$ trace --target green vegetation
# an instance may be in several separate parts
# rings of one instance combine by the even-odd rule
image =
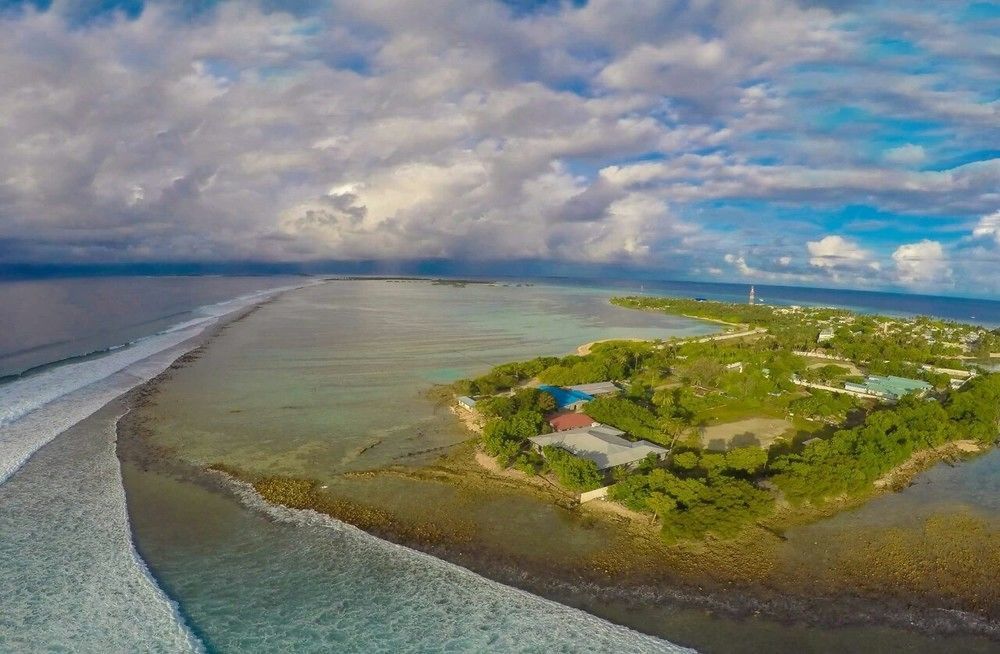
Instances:
[[[664,312],[754,327],[771,327],[776,326],[775,316],[769,306],[715,302],[705,302],[682,298],[658,298],[633,296],[613,298],[612,303],[626,308],[659,310]]]
[[[563,386],[603,381],[611,379],[626,379],[643,366],[652,355],[652,349],[649,343],[611,342],[595,344],[588,356],[568,356],[551,365],[539,373],[538,378],[544,383]]]
[[[663,534],[668,540],[699,539],[711,534],[722,538],[734,536],[747,524],[767,514],[772,509],[773,501],[770,493],[757,487],[749,481],[731,473],[744,473],[745,469],[728,467],[724,455],[712,455],[715,461],[702,463],[696,454],[688,451],[688,457],[679,457],[687,467],[676,465],[674,470],[659,468],[626,477],[609,489],[609,497],[636,511],[650,511],[660,519]],[[735,459],[740,466],[751,465],[752,454],[744,461],[739,454]]]
[[[456,384],[454,391],[483,395],[521,386],[531,378],[558,386],[612,380],[628,391],[591,400],[585,412],[595,420],[671,449],[667,462],[651,458],[632,470],[617,470],[609,497],[635,510],[655,514],[667,539],[727,538],[768,515],[779,497],[811,511],[833,501],[860,499],[875,491],[874,482],[922,451],[964,438],[984,444],[995,442],[1000,427],[1000,374],[979,374],[955,392],[947,375],[922,369],[925,364],[961,369],[962,342],[984,351],[994,347],[1000,333],[925,317],[909,320],[857,315],[836,309],[784,308],[645,297],[613,299],[620,306],[682,314],[735,323],[733,329],[764,328],[768,331],[736,339],[599,343],[586,356],[548,357],[500,366],[481,378]],[[546,447],[543,456],[527,448],[527,438],[550,430],[544,417],[555,407],[552,396],[531,388],[521,388],[506,396],[480,397],[477,407],[486,419],[482,447],[501,462],[533,475],[548,470],[567,488],[584,491],[601,485],[605,479],[593,463],[559,448]],[[907,397],[892,405],[796,386],[795,378],[836,387],[859,377],[865,374],[888,374],[925,379],[937,388],[925,398]],[[732,448],[738,434],[730,438],[728,452],[702,451],[703,428],[752,418],[790,419],[794,427],[770,451],[756,447]],[[837,363],[794,353],[819,349],[848,361]],[[834,338],[817,345],[819,331],[833,326]],[[808,433],[823,436],[806,446],[794,444]]]
[[[604,476],[598,469],[595,463],[587,459],[579,458],[560,448],[552,446],[545,446],[543,451],[547,464],[561,484],[573,490],[586,491],[596,489],[604,484]]]
[[[991,331],[983,331],[977,336],[972,345],[969,353],[977,357],[986,357],[993,353],[1000,353],[1000,327]]]
[[[1000,374],[977,377],[961,390],[952,392],[941,403],[909,397],[869,414],[861,426],[836,432],[831,438],[806,446],[802,451],[770,455],[763,449],[753,447],[733,449],[725,453],[687,451],[675,454],[668,468],[656,468],[624,476],[609,490],[609,497],[635,510],[653,512],[660,519],[664,535],[669,539],[698,539],[710,534],[724,538],[734,535],[740,528],[761,518],[771,510],[776,496],[759,485],[768,479],[795,505],[807,501],[815,504],[844,497],[862,496],[873,492],[873,482],[920,450],[961,439],[975,439],[985,444],[995,441],[1000,424]],[[835,395],[818,398],[817,402],[838,403]],[[811,398],[802,399],[801,407]]]
[[[535,377],[544,383],[556,385],[572,385],[612,379],[623,379],[631,377],[636,370],[645,367],[653,349],[649,343],[610,342],[596,344],[588,356],[541,357],[521,362],[512,362],[495,367],[488,373],[474,379],[457,381],[452,387],[454,393],[473,396],[491,395],[512,389]]]
[[[482,441],[484,449],[490,456],[495,456],[502,465],[509,465],[514,462],[530,437],[551,431],[544,415],[555,408],[555,402],[552,396],[533,388],[521,388],[511,396],[497,396],[483,399],[477,403],[477,408],[487,419],[483,432]]]
[[[831,384],[853,378],[849,369],[841,365],[831,364],[827,364],[821,366],[807,369],[799,375],[803,380],[816,383]]]
[[[657,415],[644,405],[633,399],[617,396],[603,396],[595,399],[587,404],[586,409],[587,415],[599,422],[610,425],[628,433],[637,438],[644,439],[663,444],[669,444],[669,439],[665,439],[664,432],[660,427]]]
[[[548,465],[545,459],[538,453],[531,449],[518,453],[513,463],[513,467],[517,470],[529,475],[535,475],[548,469]]]
[[[660,311],[734,323],[753,328],[766,328],[778,347],[787,350],[812,350],[818,347],[832,354],[858,362],[928,364],[946,367],[961,367],[955,357],[963,353],[962,339],[978,336],[984,343],[984,350],[993,344],[993,333],[979,330],[973,326],[926,317],[905,320],[873,315],[860,315],[844,310],[828,308],[798,308],[716,302],[704,302],[675,298],[625,297],[612,299],[613,304],[629,308]],[[834,338],[818,346],[817,337],[824,327],[834,327]]]
[[[850,411],[859,407],[859,401],[851,396],[831,393],[826,391],[814,390],[809,395],[795,399],[789,405],[789,410],[796,415],[814,419],[819,419],[840,423],[844,421]]]
[[[973,439],[985,445],[994,441],[1000,428],[1000,375],[984,375],[973,380],[961,390],[949,393],[942,402],[927,401],[910,396],[904,398],[894,406],[887,406],[868,415],[864,423],[854,428],[837,431],[831,438],[809,445],[800,453],[783,454],[774,459],[769,467],[776,473],[772,480],[791,502],[818,501],[844,495],[848,496],[869,492],[874,481],[906,460],[917,451],[956,440]]]
[[[553,357],[540,357],[524,362],[515,362],[501,365],[494,368],[487,374],[471,380],[463,380],[455,383],[454,390],[458,393],[472,396],[483,395],[490,395],[511,389],[530,379],[546,368],[559,360]]]

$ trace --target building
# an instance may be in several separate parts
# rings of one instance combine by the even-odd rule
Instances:
[[[724,368],[727,371],[732,372],[743,373],[744,369],[743,362],[734,362],[725,365]]]
[[[540,385],[538,390],[548,393],[554,398],[557,410],[576,410],[580,408],[588,402],[594,399],[592,395],[582,391],[547,385]]]
[[[554,431],[564,431],[595,426],[599,424],[592,418],[582,413],[564,411],[550,415],[547,420]]]
[[[458,405],[463,408],[470,411],[474,411],[476,406],[476,400],[470,397],[466,396],[458,396],[457,399]]]
[[[756,295],[754,286],[750,287],[748,304],[750,305],[754,305],[756,300]]]
[[[827,342],[833,339],[835,335],[834,329],[831,327],[827,327],[821,330],[817,338],[817,343],[822,343]]]
[[[619,387],[613,382],[609,381],[600,382],[568,386],[567,389],[574,391],[578,391],[593,396],[616,394],[620,391]]]
[[[529,439],[535,448],[540,451],[546,446],[560,447],[577,457],[593,461],[599,470],[604,471],[623,466],[633,466],[652,454],[661,460],[667,455],[668,450],[644,440],[633,442],[622,438],[624,432],[609,426],[599,425],[536,436]]]
[[[912,393],[923,394],[931,389],[932,385],[925,381],[892,376],[883,376],[869,375],[863,383],[849,382],[845,384],[845,390],[873,395],[889,400],[895,401],[904,396]]]

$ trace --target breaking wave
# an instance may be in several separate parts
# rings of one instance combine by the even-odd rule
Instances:
[[[193,339],[226,315],[247,308],[293,286],[260,292],[196,309],[193,318],[132,342],[37,368],[0,381],[0,534],[0,588],[0,649],[9,645],[17,649],[45,646],[121,651],[148,647],[150,651],[204,651],[203,645],[185,624],[178,605],[162,591],[133,543],[115,444],[115,419],[100,423],[96,432],[86,424],[67,431],[127,391],[155,377],[198,343]],[[39,454],[39,450],[61,434],[67,435]],[[30,460],[36,463],[15,476]]]
[[[223,316],[261,301],[284,289],[274,289],[199,308],[195,317],[160,332],[123,345],[110,348],[102,355],[76,359],[54,367],[45,367],[32,374],[22,374],[0,385],[0,483],[4,482],[26,462],[35,452],[62,432],[99,409],[110,400],[161,373],[177,358],[192,348],[191,340]]]
[[[346,523],[312,510],[291,509],[266,502],[250,485],[224,475],[243,505],[277,522],[291,524],[298,530],[296,539],[309,554],[322,550],[322,541],[332,539],[340,542],[345,558],[362,562],[370,568],[367,574],[342,560],[344,571],[355,583],[340,587],[334,579],[323,581],[352,596],[337,596],[338,603],[351,606],[359,615],[330,618],[333,624],[314,625],[308,617],[286,615],[286,619],[302,619],[303,627],[296,636],[306,642],[323,642],[327,630],[338,634],[343,651],[367,650],[377,641],[379,651],[495,651],[598,652],[685,653],[694,651],[613,623],[604,619],[481,576],[458,565],[372,535]],[[371,580],[380,568],[392,570],[391,598],[380,595],[387,590]],[[382,625],[380,611],[391,611],[392,625]],[[325,593],[315,589],[318,604],[323,602]],[[275,587],[281,586],[278,579],[271,578]],[[310,589],[296,586],[305,595]]]

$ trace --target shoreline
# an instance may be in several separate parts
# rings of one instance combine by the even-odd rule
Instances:
[[[888,598],[881,600],[845,595],[804,597],[788,595],[765,584],[739,587],[706,577],[703,584],[673,585],[661,578],[632,573],[623,585],[619,569],[592,570],[586,575],[571,567],[526,566],[515,557],[499,555],[496,549],[478,548],[460,533],[407,529],[387,515],[344,500],[335,509],[340,515],[325,511],[330,517],[352,524],[376,536],[460,565],[493,580],[611,619],[595,611],[594,603],[609,602],[621,605],[661,606],[670,603],[712,611],[737,620],[760,615],[779,623],[804,623],[821,627],[841,627],[847,625],[886,625],[927,634],[944,635],[970,634],[1000,640],[1000,624],[978,615],[928,606],[922,607]],[[142,444],[142,427],[134,411],[118,422],[118,453],[120,462],[138,463],[179,476],[219,492],[234,494],[234,483],[220,479],[219,471],[192,466],[176,459],[171,452],[157,450],[150,443]],[[167,381],[174,371],[196,360],[205,348],[230,325],[250,315],[274,297],[212,327],[197,337],[202,342],[172,363],[163,373],[123,395],[130,409],[154,398],[159,385]],[[652,634],[669,638],[667,634],[612,619],[612,621]],[[315,507],[269,502],[273,505],[304,511]],[[596,519],[635,522],[624,517],[603,515]],[[371,474],[397,474],[394,470],[378,470]],[[505,482],[523,485],[524,479],[509,479]],[[407,469],[406,474],[433,466]],[[451,483],[448,479],[439,476],[438,483]]]
[[[970,636],[1000,641],[1000,623],[977,614],[885,597],[876,599],[845,593],[823,594],[790,593],[766,583],[739,584],[707,576],[682,582],[674,575],[621,569],[613,563],[610,568],[538,565],[526,565],[524,561],[490,547],[479,546],[469,535],[418,526],[411,528],[395,519],[390,513],[341,499],[325,507],[274,501],[262,495],[269,505],[296,511],[316,511],[386,540],[461,566],[490,579],[585,611],[631,628],[677,642],[669,633],[659,631],[651,623],[622,621],[602,610],[602,603],[614,607],[642,606],[658,612],[693,608],[737,621],[762,617],[777,624],[798,624],[818,628],[885,626],[931,636],[959,637]],[[217,492],[236,497],[239,484],[248,484],[259,493],[260,489],[233,472],[217,468],[202,468],[172,460],[171,453],[148,451],[143,469],[155,468]],[[593,516],[637,533],[659,546],[651,525],[614,514]],[[143,439],[134,425],[124,418],[119,424],[119,443]],[[553,498],[552,489],[537,487],[532,491]],[[524,489],[524,479],[501,480]],[[142,399],[149,399],[155,391],[153,387],[140,394]],[[198,358],[194,351],[178,367]],[[450,483],[454,480],[437,476],[436,483]],[[480,468],[485,477],[496,477],[490,471]],[[169,371],[160,379],[150,383],[166,381]],[[395,474],[393,470],[374,474]],[[590,515],[601,513],[584,509]]]
[[[575,349],[575,354],[579,356],[585,356],[590,354],[594,346],[604,343],[622,341],[635,343],[642,342],[653,342],[658,339],[641,338],[637,337],[625,337],[621,338],[616,338],[600,339],[582,344]]]

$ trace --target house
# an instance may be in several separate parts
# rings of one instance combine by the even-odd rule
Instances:
[[[557,410],[577,410],[593,399],[592,395],[582,391],[547,385],[540,385],[537,390],[549,393],[554,398]]]
[[[596,426],[598,423],[586,414],[564,411],[555,413],[549,416],[547,420],[554,431],[564,431],[574,429]]]
[[[822,343],[830,341],[834,338],[835,334],[833,327],[827,327],[821,330],[817,338],[817,343]]]
[[[744,368],[742,362],[734,362],[726,365],[724,367],[726,371],[741,373],[743,373]]]
[[[466,396],[458,396],[457,401],[459,406],[469,411],[475,411],[476,404],[476,400],[470,397]]]
[[[633,466],[652,454],[661,459],[667,455],[668,450],[644,440],[633,442],[622,438],[624,432],[609,426],[599,424],[594,426],[575,429],[536,436],[529,439],[535,448],[540,451],[546,446],[560,447],[577,457],[593,461],[599,470],[604,471],[623,466]]]
[[[566,387],[572,391],[578,391],[593,396],[616,394],[620,391],[619,387],[614,383],[610,381],[600,382],[576,385]]]
[[[908,394],[915,393],[922,395],[931,389],[932,385],[925,381],[892,376],[883,376],[869,375],[863,383],[849,382],[845,384],[845,390],[873,395],[889,400],[894,401]]]

